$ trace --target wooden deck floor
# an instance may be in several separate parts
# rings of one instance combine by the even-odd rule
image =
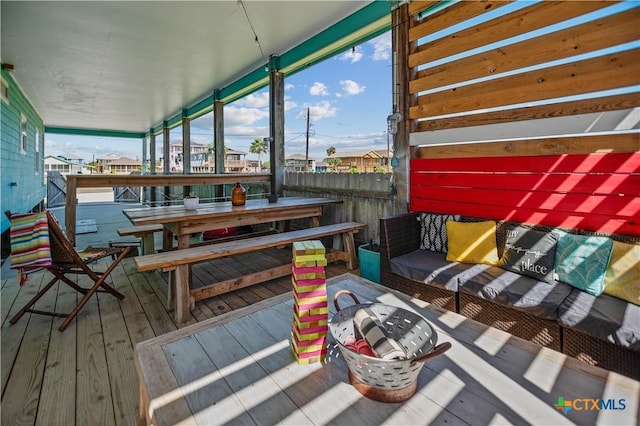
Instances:
[[[131,259],[126,259],[111,273],[113,285],[126,297],[121,301],[108,294],[100,294],[92,299],[63,333],[56,329],[64,319],[26,313],[15,325],[9,325],[9,318],[26,303],[51,276],[48,272],[31,275],[26,286],[20,289],[16,278],[1,281],[1,378],[2,384],[1,425],[135,425],[138,408],[138,384],[133,361],[133,348],[137,343],[179,328],[167,308],[167,285],[164,276],[158,272],[138,273]],[[199,302],[188,325],[256,302],[290,290],[290,277],[278,279]],[[222,280],[282,263],[289,254],[284,250],[274,250],[230,258],[196,266],[193,270],[195,287],[204,280],[211,281],[211,277]],[[69,312],[76,303],[77,293],[63,284],[40,300],[36,308]],[[334,276],[347,272],[343,262],[327,267],[327,276]],[[105,266],[104,262],[95,268],[101,271]],[[79,283],[87,278],[80,276]]]

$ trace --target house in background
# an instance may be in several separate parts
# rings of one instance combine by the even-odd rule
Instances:
[[[348,151],[337,152],[324,159],[329,163],[333,160],[340,160],[336,167],[336,170],[341,173],[354,172],[362,173],[379,171],[384,165],[383,157],[376,151],[372,150],[352,150]]]
[[[81,164],[72,162],[59,156],[49,155],[45,157],[44,162],[45,172],[49,172],[53,171],[58,172],[64,175],[69,174],[85,173],[85,170]]]
[[[84,159],[75,154],[71,153],[65,153],[61,155],[56,156],[59,158],[73,164],[78,164],[82,165],[86,163],[85,162]]]
[[[184,155],[182,142],[170,144],[169,151],[169,167],[172,172],[183,172],[183,159]],[[203,154],[207,154],[209,149],[207,145],[191,142],[190,145],[190,151],[192,162],[194,157],[199,158],[198,156],[203,156]],[[193,162],[191,166],[193,172],[195,172]]]
[[[288,172],[312,172],[316,170],[315,163],[315,159],[308,158],[304,155],[300,154],[294,154],[285,158],[285,170]]]
[[[319,161],[315,163],[315,172],[318,173],[325,173],[328,171],[329,165],[326,161]]]
[[[134,171],[137,172],[141,171],[141,161],[128,158],[115,153],[111,153],[104,157],[96,159],[97,174],[129,174]]]
[[[237,151],[232,149],[225,149],[225,173],[241,173],[246,172],[247,163],[246,158],[247,153],[241,151]]]

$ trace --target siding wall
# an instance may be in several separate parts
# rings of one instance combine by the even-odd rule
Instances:
[[[15,212],[25,212],[33,210],[43,201],[46,193],[46,186],[44,182],[44,130],[43,121],[31,104],[25,97],[9,73],[2,69],[1,76],[9,86],[9,103],[2,102],[0,109],[1,122],[0,141],[0,158],[1,232],[8,230],[10,223],[4,212],[8,210]],[[20,113],[27,117],[27,146],[26,155],[20,152]],[[36,172],[36,144],[35,140],[36,132],[39,132],[39,164]],[[18,182],[18,187],[12,187],[10,182]]]

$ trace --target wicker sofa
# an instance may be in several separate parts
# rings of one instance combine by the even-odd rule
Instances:
[[[446,253],[421,249],[421,225],[419,213],[409,213],[380,219],[381,245],[380,263],[382,284],[533,342],[587,362],[640,380],[640,306],[603,293],[597,297],[562,282],[553,285],[494,266],[446,261]],[[508,229],[517,224],[496,220],[496,243],[499,257],[503,254]],[[640,237],[608,235],[612,240],[635,244],[640,243]],[[459,217],[460,222],[475,222],[486,219]],[[552,228],[535,226],[529,228],[549,233]],[[583,235],[595,235],[587,232],[570,231]]]

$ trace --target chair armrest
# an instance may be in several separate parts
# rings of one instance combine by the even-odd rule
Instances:
[[[420,223],[417,221],[418,213],[409,213],[400,215],[381,218],[380,223],[381,241],[380,239],[381,251],[381,265],[388,265],[391,258],[412,252],[420,248]]]

